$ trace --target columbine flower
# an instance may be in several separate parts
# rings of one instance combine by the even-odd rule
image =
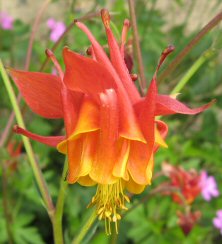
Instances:
[[[200,184],[202,196],[206,201],[210,201],[213,197],[217,197],[219,196],[219,192],[218,190],[216,181],[214,177],[212,176],[208,176],[207,172],[205,171],[204,170],[201,174],[201,179]]]
[[[56,22],[53,18],[49,18],[47,22],[47,26],[51,29],[50,38],[51,41],[56,42],[61,36],[64,32],[66,28],[66,27],[64,23],[60,21]]]
[[[186,234],[186,236],[190,233],[194,226],[200,218],[201,216],[201,212],[199,211],[184,213],[183,213],[179,211],[177,213],[179,220],[178,218],[178,223],[182,230],[185,236]]]
[[[99,219],[104,219],[106,224],[106,232],[110,234],[110,223],[114,222],[117,230],[117,222],[121,218],[120,211],[126,209],[125,202],[130,201],[125,194],[125,189],[132,193],[141,193],[145,187],[151,183],[154,161],[154,155],[160,146],[166,147],[164,140],[168,127],[163,121],[155,120],[155,116],[179,113],[186,114],[196,114],[209,107],[211,103],[196,109],[190,109],[172,97],[158,94],[156,84],[156,73],[167,55],[172,51],[172,47],[167,48],[163,53],[156,71],[148,89],[146,96],[142,98],[132,80],[124,61],[124,37],[120,48],[110,28],[110,18],[107,10],[102,10],[101,14],[106,31],[110,52],[110,59],[89,30],[83,23],[76,21],[76,26],[82,30],[88,37],[91,43],[91,58],[83,56],[64,47],[63,55],[65,64],[65,74],[61,69],[52,52],[47,51],[47,55],[51,57],[58,71],[59,77],[49,74],[14,70],[10,70],[11,75],[27,103],[34,112],[46,118],[63,118],[65,123],[66,136],[48,137],[39,136],[21,128],[15,127],[16,132],[48,145],[56,147],[62,153],[66,154],[68,158],[68,167],[67,182],[72,183],[78,183],[84,186],[90,186],[97,185],[97,191],[90,205],[95,205]],[[125,24],[122,31],[126,31]]]
[[[14,21],[12,17],[7,14],[8,13],[1,12],[0,15],[0,25],[2,29],[9,30],[13,29],[13,21]]]
[[[169,185],[175,187],[177,187],[180,193],[181,194],[175,193],[171,193],[173,199],[176,203],[183,204],[191,204],[200,193],[201,192],[200,183],[201,176],[193,169],[186,171],[181,167],[179,167],[173,166],[167,163],[163,163],[163,170],[164,174],[170,178],[170,182]]]
[[[220,211],[217,211],[217,216],[213,219],[213,223],[216,228],[219,229],[221,234],[222,234],[222,210],[218,210]]]

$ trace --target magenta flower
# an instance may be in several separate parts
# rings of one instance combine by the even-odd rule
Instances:
[[[13,18],[6,13],[5,12],[1,12],[0,15],[0,25],[2,29],[8,30],[12,30],[13,28],[13,20],[14,22]]]
[[[202,196],[206,201],[210,201],[213,197],[217,197],[219,196],[219,192],[217,186],[217,184],[214,177],[212,176],[208,176],[207,172],[205,171],[204,170],[201,174],[201,177],[200,184]]]
[[[63,22],[59,21],[58,22],[54,19],[53,18],[49,18],[47,22],[47,25],[51,31],[50,36],[50,40],[54,42],[56,42],[61,36],[64,32],[66,28],[65,24]]]
[[[217,211],[217,215],[213,220],[213,225],[214,223],[215,228],[219,229],[221,234],[222,234],[222,210],[218,210],[220,211]]]

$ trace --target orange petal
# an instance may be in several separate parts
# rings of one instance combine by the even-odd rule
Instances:
[[[79,118],[74,132],[72,136],[76,136],[79,134],[95,131],[99,129],[99,110],[98,105],[93,102],[89,97],[85,96],[79,113]]]
[[[112,175],[112,171],[116,160],[116,152],[117,148],[116,146],[118,135],[118,125],[119,125],[117,97],[115,91],[111,89],[105,92],[100,94],[101,105],[100,110],[100,124],[99,139],[97,147],[97,151],[95,160],[94,160],[92,169],[90,173],[90,177],[95,181],[101,184],[110,184],[114,183],[117,179]]]
[[[81,137],[81,138],[67,142],[68,160],[68,170],[67,181],[70,183],[74,183],[78,180],[80,169],[81,171],[81,161],[82,153],[83,141],[83,137]]]
[[[149,150],[146,144],[145,144],[138,142],[131,142],[130,154],[129,156],[128,167],[127,165],[130,174],[133,180],[134,181],[138,184],[142,185],[146,185],[151,183],[153,164],[153,159],[152,155],[150,156]]]
[[[60,153],[67,154],[67,140],[65,140],[61,141],[57,146],[57,149]]]
[[[29,72],[16,70],[9,68],[9,72],[14,81],[18,87],[22,95],[30,108],[36,113],[46,118],[63,118],[63,109],[61,95],[61,84],[59,79],[57,76],[49,74],[36,72]]]
[[[124,58],[122,57],[120,49],[118,44],[113,34],[109,24],[110,24],[110,19],[109,12],[105,9],[104,8],[101,12],[102,19],[105,27],[108,40],[109,47],[110,53],[111,61],[123,84],[124,87],[127,92],[129,97],[132,102],[133,103],[137,102],[140,97],[140,95],[136,87],[132,81],[129,73],[124,61]]]
[[[127,181],[128,179],[129,181],[129,176],[127,170],[127,165],[130,149],[130,141],[122,138],[121,137],[117,144],[117,156],[118,154],[113,171],[113,175],[116,177],[122,178]]]
[[[140,141],[144,143],[146,143],[146,139],[144,137],[142,132],[141,131],[138,121],[133,109],[132,105],[128,99],[126,99],[119,94],[118,95],[119,100],[120,120],[120,136],[126,139],[131,140]]]
[[[95,56],[97,61],[103,65],[108,69],[110,73],[113,77],[120,93],[124,100],[129,99],[128,94],[128,92],[123,85],[123,84],[120,78],[109,59],[101,46],[94,37],[88,28],[82,23],[77,21],[76,24],[87,36],[89,39],[92,45]],[[133,88],[135,92],[134,96],[133,94],[131,98],[131,99],[133,103],[137,102],[139,98],[135,94],[137,93],[139,93]]]
[[[118,75],[107,56],[104,51],[100,45],[86,26],[82,23],[77,21],[76,24],[79,28],[85,32],[92,44],[93,50],[95,54],[97,61],[102,64],[109,70],[110,74],[113,78],[116,86],[117,88],[115,89],[118,97],[120,112],[120,133],[122,137],[132,140],[135,140],[146,142],[141,132],[133,109],[131,100],[129,98],[128,93]],[[131,79],[130,82],[132,83]]]
[[[58,151],[65,154],[67,153],[67,141],[75,140],[76,139],[82,134],[95,131],[99,129],[99,112],[98,105],[95,104],[89,97],[85,96],[82,100],[82,104],[79,112],[78,117],[77,123],[74,131],[68,138],[68,140],[65,140],[60,143],[57,147]]]
[[[78,118],[80,106],[82,102],[83,98],[83,93],[71,91],[66,88],[64,84],[62,86],[62,90],[61,90],[63,106],[64,118],[66,132],[67,138],[72,134],[76,126],[76,125]]]
[[[94,161],[96,146],[96,142],[97,138],[96,133],[91,132],[93,133],[87,133],[79,138],[80,139],[73,140],[69,140],[69,138],[67,143],[68,151],[68,174],[67,179],[69,183],[75,183],[79,178],[79,177],[88,175],[91,169],[93,161]]]

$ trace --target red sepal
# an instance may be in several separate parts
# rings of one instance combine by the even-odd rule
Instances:
[[[13,129],[15,133],[23,135],[29,137],[31,139],[32,139],[41,143],[52,147],[56,147],[61,141],[65,140],[65,136],[41,136],[33,133],[16,125],[15,125]]]
[[[49,74],[37,72],[29,72],[12,69],[10,67],[9,72],[14,81],[18,87],[23,97],[27,103],[30,108],[36,113],[46,118],[62,118],[63,116],[62,102],[60,93],[61,85],[59,78],[57,76]]]

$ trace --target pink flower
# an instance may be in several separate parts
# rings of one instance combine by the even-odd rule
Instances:
[[[1,12],[0,15],[0,25],[2,29],[9,30],[13,29],[13,21],[14,21],[12,17],[7,14],[8,13]]]
[[[56,42],[61,36],[64,32],[66,28],[65,24],[63,22],[59,21],[58,22],[54,19],[53,18],[49,18],[47,22],[47,26],[48,26],[50,30],[51,28],[50,39],[51,41]]]
[[[219,192],[217,186],[217,184],[214,177],[212,176],[208,176],[207,172],[205,171],[204,170],[201,174],[201,177],[200,184],[202,196],[206,201],[210,201],[212,197],[217,197],[219,196]]]
[[[217,215],[213,220],[213,224],[215,227],[215,228],[219,229],[221,234],[222,234],[222,210],[218,210],[220,211],[217,211]]]

